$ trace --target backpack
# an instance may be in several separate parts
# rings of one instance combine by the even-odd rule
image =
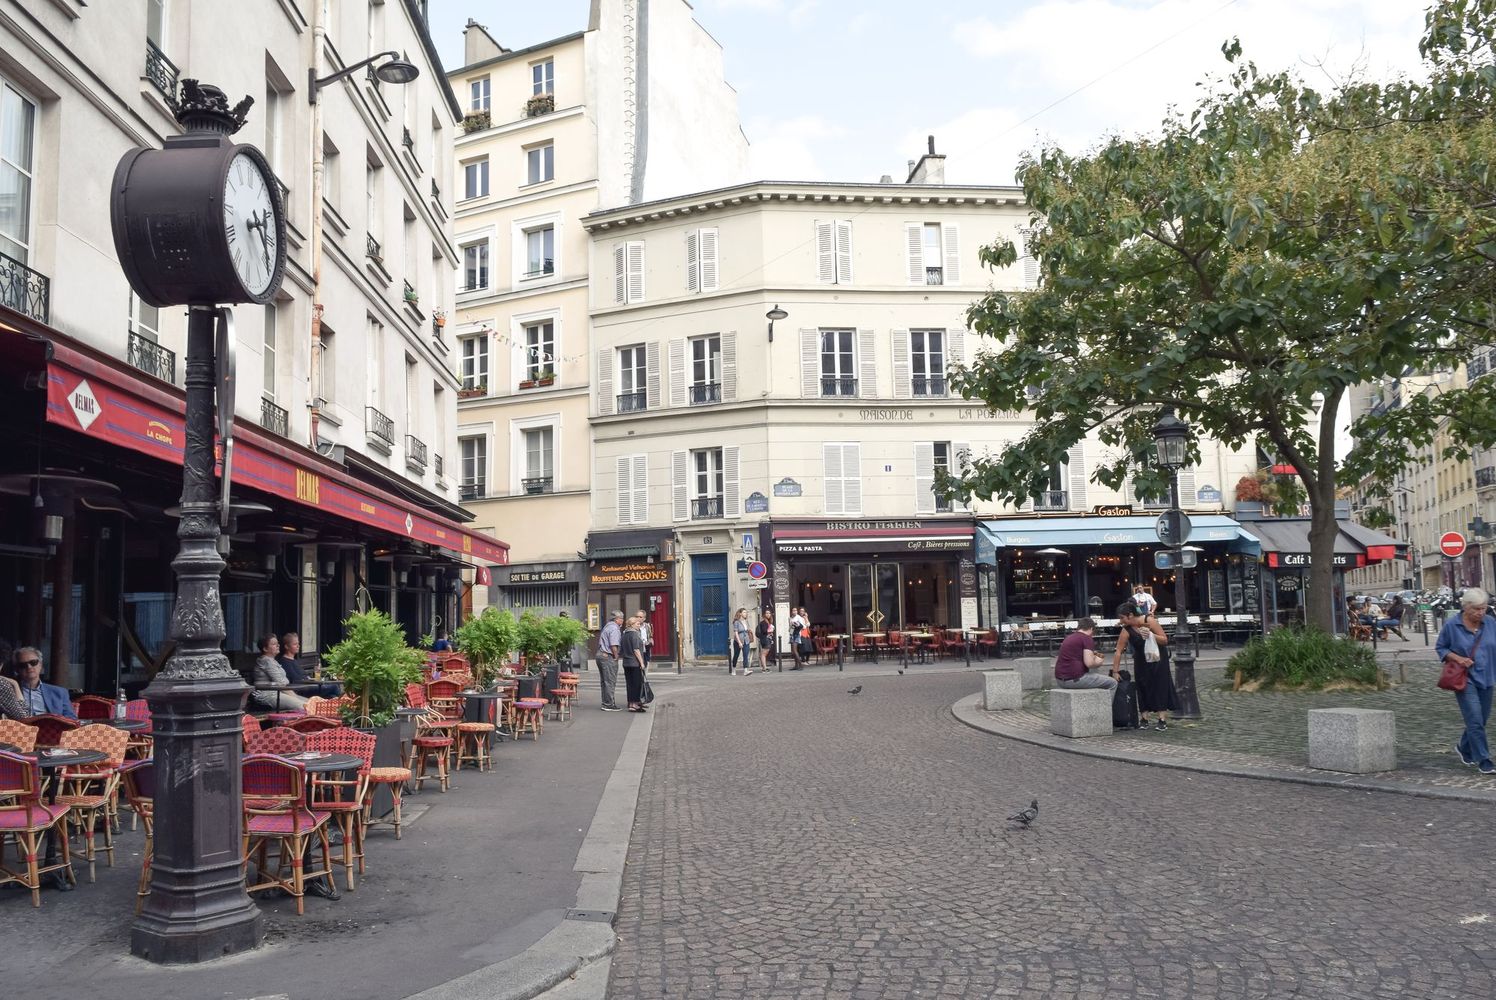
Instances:
[[[1140,727],[1136,685],[1129,671],[1121,670],[1114,694],[1112,712],[1114,728],[1135,729]]]

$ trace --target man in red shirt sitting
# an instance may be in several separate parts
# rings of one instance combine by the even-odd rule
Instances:
[[[1098,689],[1115,689],[1118,683],[1115,678],[1103,673],[1090,673],[1091,668],[1100,666],[1104,660],[1097,650],[1093,637],[1096,622],[1088,616],[1078,620],[1078,629],[1065,638],[1060,646],[1054,668],[1057,687],[1069,689],[1093,688]]]

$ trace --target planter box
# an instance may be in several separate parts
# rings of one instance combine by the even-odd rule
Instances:
[[[475,388],[473,389],[462,389],[458,390],[458,398],[463,399],[474,398],[486,395],[487,390],[482,388]]]
[[[372,763],[374,767],[396,767],[403,766],[402,747],[402,731],[404,727],[402,720],[398,719],[382,728],[364,731],[373,732],[376,738],[375,748]],[[389,784],[378,784],[372,786],[372,813],[376,818],[386,816],[393,811],[393,802]]]

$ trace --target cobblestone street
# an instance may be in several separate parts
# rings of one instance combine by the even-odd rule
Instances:
[[[624,885],[609,995],[618,998],[1200,997],[1475,998],[1496,995],[1496,895],[1487,872],[1494,809],[1485,803],[1320,788],[1132,765],[1062,753],[971,730],[951,717],[951,703],[980,689],[979,673],[921,670],[908,674],[705,677],[660,698]],[[1010,830],[1002,819],[1035,798],[1041,814],[1031,830]],[[1190,729],[1169,738],[1187,744]]]

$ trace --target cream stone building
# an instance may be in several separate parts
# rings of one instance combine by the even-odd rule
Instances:
[[[462,501],[483,523],[512,535],[511,564],[494,578],[493,600],[501,606],[580,613],[592,470],[588,402],[588,292],[592,270],[583,218],[601,208],[628,204],[657,192],[675,192],[742,179],[747,145],[738,124],[736,96],[724,80],[720,47],[694,20],[685,0],[641,4],[628,0],[593,0],[586,30],[513,51],[504,48],[480,25],[470,21],[465,33],[465,64],[448,75],[466,113],[452,164],[458,268],[456,323],[449,327],[456,347],[461,382],[457,473]],[[474,595],[477,607],[487,598],[480,588]]]

